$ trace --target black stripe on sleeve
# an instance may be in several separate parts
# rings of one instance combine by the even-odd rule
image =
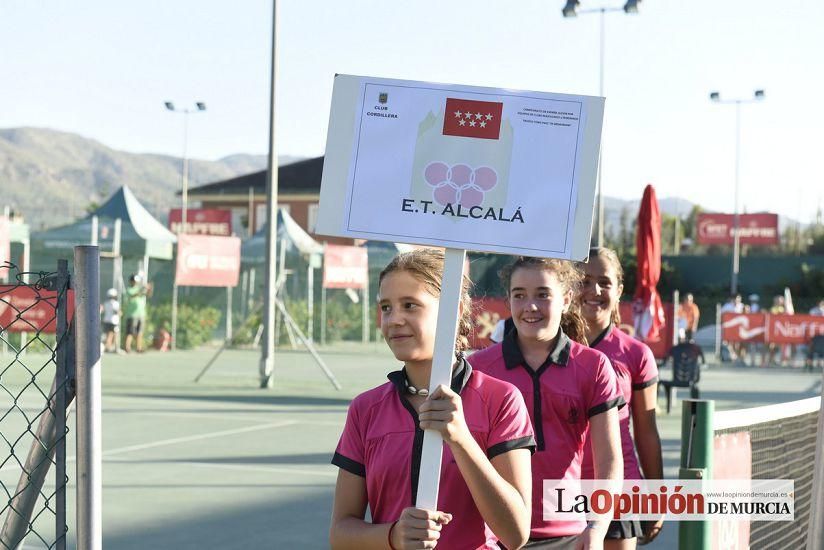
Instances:
[[[487,455],[490,460],[496,456],[500,455],[513,450],[525,448],[529,449],[531,454],[535,454],[536,443],[533,436],[526,436],[523,437],[501,442],[494,445],[487,450]]]
[[[658,382],[659,378],[656,376],[646,381],[632,385],[632,390],[642,390]]]
[[[594,416],[602,413],[610,409],[615,407],[620,408],[626,405],[625,399],[621,396],[619,396],[611,400],[604,402],[589,409],[587,414],[590,418]]]
[[[336,466],[351,473],[362,477],[366,476],[365,466],[364,465],[336,452],[333,457],[331,463]]]

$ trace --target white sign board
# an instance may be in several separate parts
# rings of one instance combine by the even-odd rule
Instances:
[[[323,175],[317,233],[470,250],[583,260],[589,250],[596,176],[604,102],[603,98],[450,85],[339,75],[335,80]]]

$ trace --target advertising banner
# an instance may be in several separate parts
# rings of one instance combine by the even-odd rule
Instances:
[[[176,234],[181,233],[200,235],[223,236],[227,237],[232,235],[232,226],[231,211],[222,209],[187,209],[187,218],[185,231],[181,231],[182,215],[182,208],[172,208],[169,214],[169,230]]]
[[[765,342],[779,344],[807,344],[815,335],[824,334],[824,317],[815,315],[771,314],[755,313],[756,314],[732,313],[728,312],[722,314],[722,340],[729,342]]]
[[[352,289],[363,289],[368,287],[368,257],[366,248],[350,246],[326,245],[324,252],[323,275],[323,288]]]
[[[175,280],[178,286],[235,287],[238,283],[240,268],[240,258],[241,240],[236,237],[222,237],[182,234],[178,236],[178,248]]]
[[[778,214],[760,213],[758,214],[739,214],[739,232],[741,244],[756,245],[779,245]],[[707,245],[719,244],[730,245],[734,244],[734,215],[730,214],[702,213],[697,215],[696,226],[696,236],[698,244]]]
[[[52,334],[56,332],[56,320],[57,292],[25,286],[0,285],[0,331],[17,332],[35,332]],[[69,323],[73,317],[74,305],[74,292],[69,289],[67,297],[67,316]]]
[[[766,314],[762,313],[741,313],[727,312],[721,314],[722,340],[730,342],[764,342],[766,337]]]
[[[603,113],[603,98],[337,75],[335,82],[322,184],[317,230],[319,234],[438,246],[449,248],[583,260],[587,253],[591,231],[597,161]]]

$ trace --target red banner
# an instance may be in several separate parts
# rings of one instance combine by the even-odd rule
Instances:
[[[728,312],[721,315],[722,338],[724,341],[747,342],[764,342],[766,335],[766,314],[762,313],[749,313],[751,314]]]
[[[824,334],[824,317],[813,315],[770,314],[757,313],[751,314],[723,313],[721,318],[722,322],[722,340],[730,342],[764,342],[780,344],[807,344],[815,335]]]
[[[0,332],[35,332],[52,334],[56,332],[56,318],[57,296],[56,291],[38,290],[25,286],[0,285]],[[73,317],[74,305],[74,292],[69,289],[67,297],[67,316],[69,323]]]
[[[240,260],[241,240],[236,237],[223,237],[182,234],[178,236],[177,262],[175,280],[177,285],[184,286],[233,287],[238,284],[240,268]]]
[[[473,349],[482,349],[494,343],[489,338],[499,321],[510,317],[510,312],[506,298],[495,297],[493,298],[487,297],[472,299],[472,316],[473,330],[470,339],[470,347]]]
[[[232,219],[230,210],[214,209],[187,209],[186,230],[182,232],[187,234],[221,236],[227,237],[232,235]],[[182,208],[172,208],[169,214],[169,229],[176,234],[181,232],[182,212]]]
[[[739,214],[739,232],[741,244],[760,245],[779,245],[778,214],[762,213],[760,214]],[[734,214],[714,214],[702,213],[697,216],[696,224],[697,242],[704,245],[721,244],[730,245],[734,243]]]
[[[347,289],[345,288],[360,289],[366,288],[368,284],[368,257],[366,248],[350,246],[326,245],[324,253],[323,276],[323,287],[328,288]]]

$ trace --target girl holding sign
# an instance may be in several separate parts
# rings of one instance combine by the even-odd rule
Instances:
[[[330,532],[331,547],[338,549],[417,549],[438,547],[454,550],[485,548],[485,523],[508,548],[518,548],[526,542],[529,532],[531,479],[529,458],[536,445],[523,397],[513,386],[474,371],[459,352],[453,368],[451,387],[439,386],[429,396],[426,390],[431,372],[444,253],[423,248],[397,256],[380,274],[379,306],[381,313],[381,331],[395,357],[404,363],[403,369],[388,374],[389,382],[357,396],[350,405],[344,430],[332,462],[339,467]],[[443,438],[444,444],[437,511],[415,508],[424,429],[438,430]],[[470,328],[468,282],[465,277],[457,349],[465,349]],[[371,514],[371,523],[364,520],[367,504]]]
[[[579,266],[584,276],[580,293],[581,311],[586,324],[587,341],[591,347],[600,351],[608,357],[616,373],[621,394],[628,405],[619,411],[619,419],[625,479],[642,479],[641,470],[647,479],[663,479],[661,444],[656,424],[656,410],[658,371],[654,356],[648,346],[621,331],[618,327],[620,323],[619,300],[623,290],[623,271],[617,254],[609,248],[592,248],[589,254],[589,261]],[[660,532],[662,521],[646,522],[643,532],[639,521],[613,521],[608,530],[605,545],[607,549],[631,549],[636,547],[636,538],[642,536],[649,542]],[[585,479],[595,478],[591,447],[586,445],[582,474]],[[632,419],[632,436],[630,432],[630,412]]]
[[[617,408],[624,405],[613,370],[606,356],[585,346],[585,328],[574,296],[581,280],[581,274],[570,261],[520,257],[502,272],[502,280],[506,288],[515,329],[506,334],[503,342],[473,354],[470,359],[475,369],[514,384],[524,396],[535,429],[537,450],[532,459],[532,519],[529,548],[601,548],[609,521],[587,522],[583,519],[566,521],[544,521],[543,516],[543,480],[572,481],[580,479],[586,433],[590,433],[597,479],[620,479],[622,468]]]

